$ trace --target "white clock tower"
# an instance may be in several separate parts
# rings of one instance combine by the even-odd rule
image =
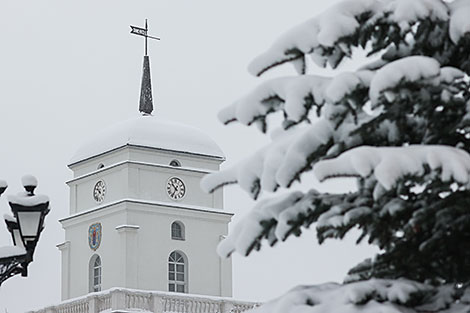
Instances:
[[[225,158],[221,150],[207,135],[192,127],[162,120],[151,115],[153,109],[148,56],[145,55],[140,110],[144,114],[113,126],[96,135],[87,143],[80,147],[68,166],[73,172],[73,179],[67,182],[70,189],[70,215],[60,221],[65,231],[65,242],[58,246],[62,254],[62,296],[63,300],[114,287],[175,292],[230,297],[232,293],[232,271],[230,259],[222,259],[216,253],[216,247],[220,240],[227,232],[232,215],[224,211],[222,189],[210,194],[203,193],[199,186],[201,178],[207,173],[218,170]]]

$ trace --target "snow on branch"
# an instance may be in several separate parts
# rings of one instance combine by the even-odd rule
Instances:
[[[262,189],[272,191],[277,190],[278,184],[275,180],[275,174],[277,169],[282,161],[283,157],[298,133],[306,129],[298,128],[284,132],[273,140],[271,144],[261,149],[251,156],[232,167],[205,176],[201,182],[201,188],[207,192],[212,192],[216,189],[225,185],[233,183],[238,183],[240,187],[251,195],[251,197],[256,199],[260,193]]]
[[[320,108],[327,104],[334,106],[338,105],[342,100],[356,90],[363,88],[368,88],[375,72],[365,70],[354,72],[344,72],[332,78],[312,75],[308,75],[289,77],[285,77],[269,80],[262,83],[249,93],[226,108],[221,111],[218,116],[220,121],[226,124],[235,121],[248,125],[260,120],[264,121],[268,114],[283,110],[287,120],[297,123],[306,119],[312,107],[317,107],[317,113],[320,113]],[[328,108],[325,117],[329,118],[336,109]],[[364,104],[360,102],[360,107]]]
[[[380,5],[378,1],[370,0],[347,0],[335,5],[321,14],[295,27],[279,37],[268,50],[254,59],[250,64],[248,68],[249,72],[254,75],[260,75],[264,72],[273,67],[280,64],[294,61],[303,63],[306,54],[317,53],[312,57],[318,64],[323,66],[326,59],[321,54],[320,47],[332,47],[337,40],[342,37],[353,34],[360,25],[356,17],[366,12],[376,11]],[[337,54],[345,53],[338,49]]]
[[[415,81],[424,80],[435,81],[435,83],[439,83],[438,78],[440,74],[440,64],[433,58],[421,56],[410,56],[390,63],[382,67],[373,78],[370,84],[369,96],[373,105],[377,103],[380,95],[383,92],[394,87],[403,81],[413,82]]]
[[[464,35],[470,33],[470,18],[469,20],[470,12],[470,2],[466,0],[457,0],[449,4],[451,11],[451,15],[449,29],[449,33],[451,39],[456,45]]]
[[[418,82],[423,85],[440,83],[449,84],[465,77],[465,73],[454,67],[439,67],[439,63],[432,58],[419,56],[411,56],[390,63],[376,72],[364,71],[342,73],[331,79],[315,76],[291,77],[268,81],[221,113],[225,121],[238,119],[248,124],[260,118],[265,119],[263,114],[284,108],[288,119],[298,119],[308,112],[307,98],[323,103],[319,114],[323,117],[310,127],[299,124],[297,127],[289,128],[285,135],[274,139],[272,143],[236,166],[212,175],[203,181],[202,187],[209,192],[226,184],[237,183],[255,199],[261,190],[274,191],[280,186],[289,187],[294,180],[298,179],[301,173],[311,168],[315,162],[325,157],[337,154],[349,148],[364,144],[376,145],[380,141],[365,143],[361,133],[354,131],[368,126],[367,133],[369,137],[374,133],[381,140],[387,140],[394,144],[400,143],[400,138],[404,138],[397,124],[368,114],[359,107],[352,108],[353,114],[348,114],[348,104],[363,105],[364,97],[359,97],[359,101],[348,96],[359,89],[366,91],[370,83],[369,93],[373,101],[381,103],[393,96],[397,86],[405,82]],[[374,124],[367,126],[367,122],[375,120]],[[265,99],[270,99],[267,105]],[[418,121],[413,116],[412,121]]]
[[[321,106],[325,101],[323,92],[324,88],[331,79],[325,77],[309,75],[298,77],[285,77],[269,80],[261,84],[248,94],[220,112],[218,116],[221,121],[225,124],[236,120],[245,125],[249,125],[259,118],[265,118],[269,113],[278,111],[283,108],[286,112],[289,118],[295,121],[299,121],[304,116],[312,104],[306,102],[311,98],[316,105]]]
[[[283,155],[294,135],[297,131],[291,130],[284,133],[267,146],[259,150],[251,156],[231,167],[205,176],[201,182],[201,187],[204,191],[209,193],[225,185],[236,183],[244,190],[251,195],[251,197],[256,199],[260,192],[260,181],[264,171],[265,174],[264,181],[264,188],[268,189],[267,185],[269,184],[269,190],[276,190],[277,184],[267,177],[266,173],[270,171],[271,168],[275,168],[279,160],[279,157]]]
[[[400,25],[403,30],[419,20],[429,19],[435,22],[438,21],[445,21],[449,19],[449,10],[444,2],[440,0],[416,0],[412,1],[404,0],[397,0],[393,1],[389,1],[388,5],[384,7],[383,13],[389,13],[390,15],[389,19]]]
[[[272,177],[278,185],[285,187],[290,185],[298,174],[311,166],[313,160],[323,157],[333,145],[334,133],[334,129],[332,125],[325,120],[320,120],[312,126],[308,127],[302,134],[290,142],[290,145],[280,160],[276,165],[276,167],[271,166],[272,173],[264,173],[264,177]],[[263,183],[270,180],[262,180]]]
[[[333,104],[338,103],[344,98],[355,90],[361,88],[368,88],[374,76],[375,72],[366,70],[361,70],[356,72],[344,72],[334,77],[325,89],[325,96],[329,103]]]
[[[405,279],[394,280],[380,279],[369,280],[346,284],[328,283],[311,286],[298,286],[279,298],[271,301],[252,311],[254,313],[289,313],[293,312],[314,313],[375,313],[379,312],[390,313],[443,312],[451,313],[464,312],[468,310],[468,300],[454,286],[448,285],[437,287]]]
[[[278,241],[284,241],[292,234],[300,235],[301,231],[301,227],[307,227],[333,206],[339,206],[346,203],[348,207],[354,206],[355,199],[359,200],[356,194],[337,195],[333,194],[321,194],[314,190],[312,190],[305,194],[299,191],[295,191],[272,198],[260,200],[253,209],[249,212],[235,225],[233,230],[229,234],[219,245],[217,250],[219,254],[224,257],[231,255],[235,251],[245,256],[250,254],[254,250],[260,250],[263,240],[267,240],[270,245],[274,244]]]
[[[355,115],[359,114],[370,98],[373,109],[384,103],[393,102],[397,96],[405,97],[407,93],[400,94],[400,90],[406,88],[401,84],[412,83],[422,86],[435,86],[441,83],[449,85],[467,76],[464,72],[454,67],[447,66],[441,68],[439,62],[432,58],[424,56],[410,56],[393,61],[385,65],[376,71],[362,70],[354,72],[344,72],[331,78],[309,75],[279,78],[265,81],[249,93],[219,113],[219,119],[226,124],[237,120],[246,126],[259,121],[262,125],[262,130],[266,131],[266,119],[269,114],[282,110],[289,126],[308,119],[311,110],[316,107],[316,114],[333,121],[339,116],[343,117],[349,112]]]
[[[439,0],[415,0],[411,1],[405,0],[384,1],[376,0],[345,0],[333,6],[319,15],[293,28],[278,38],[267,51],[255,58],[249,66],[249,72],[258,76],[273,67],[288,62],[292,62],[299,73],[304,74],[305,70],[305,55],[310,55],[315,64],[324,67],[328,62],[334,69],[344,57],[351,55],[351,45],[356,46],[360,45],[365,46],[364,42],[351,39],[363,35],[368,36],[365,41],[374,41],[375,31],[379,32],[384,31],[377,37],[386,36],[400,37],[416,23],[423,20],[440,21],[449,21],[449,9],[446,3]],[[457,39],[469,29],[469,25],[467,17],[468,7],[464,0],[455,5],[450,23],[455,26],[451,29],[451,36]],[[460,14],[460,8],[464,12]],[[387,48],[388,44],[381,48]]]
[[[317,164],[327,164],[331,173],[345,175],[361,175],[367,178],[362,182],[367,183],[357,192],[345,194],[322,194],[312,190],[305,194],[297,191],[261,201],[235,226],[226,239],[219,244],[218,251],[221,256],[227,256],[236,251],[243,255],[249,255],[253,249],[260,250],[264,240],[271,245],[277,242],[286,240],[290,235],[300,235],[303,227],[309,227],[316,222],[317,236],[320,243],[329,238],[341,238],[354,227],[359,227],[363,232],[358,241],[366,237],[381,248],[392,241],[394,232],[386,233],[376,232],[366,224],[371,220],[387,222],[388,218],[403,214],[412,216],[403,228],[407,233],[416,233],[416,226],[424,216],[422,210],[437,210],[455,200],[452,196],[441,198],[437,193],[432,206],[423,202],[424,206],[412,205],[394,194],[383,197],[384,192],[380,191],[390,186],[401,177],[408,175],[416,175],[424,171],[424,163],[432,169],[441,169],[441,179],[452,183],[451,178],[461,183],[468,183],[470,167],[470,156],[462,150],[445,146],[410,146],[397,148],[380,148],[362,147],[350,150],[335,159],[321,161]],[[431,234],[455,227],[460,228],[460,224],[437,223]],[[422,245],[432,246],[434,240],[432,235],[430,238],[422,238]],[[374,200],[380,197],[381,202],[375,206]],[[375,177],[370,175],[375,169]],[[428,195],[432,198],[435,192]],[[432,217],[436,213],[430,213]]]
[[[233,183],[238,183],[242,189],[248,192],[253,198],[257,198],[261,190],[271,191],[275,191],[279,185],[286,186],[290,184],[297,174],[309,166],[313,155],[317,157],[322,157],[332,145],[332,140],[334,131],[333,127],[328,121],[321,119],[311,126],[305,127],[296,127],[283,132],[278,136],[274,138],[271,144],[263,148],[256,153],[231,168],[219,171],[206,176],[202,179],[201,184],[202,189],[207,192],[211,192],[216,189],[225,185]]]
[[[463,150],[448,146],[431,145],[427,146],[419,145],[411,145],[402,147],[378,147],[362,146],[348,151],[335,158],[318,162],[314,167],[314,172],[319,180],[322,181],[332,177],[339,177],[356,176],[367,177],[373,174],[377,180],[386,190],[390,190],[397,182],[399,179],[409,175],[423,175],[425,171],[424,165],[428,165],[431,170],[441,169],[441,181],[448,181],[453,180],[462,184],[468,184],[470,172],[470,155]]]
[[[463,79],[466,75],[464,72],[454,67],[453,67],[447,66],[449,67],[442,67],[440,71],[440,80],[442,83],[451,84],[457,80]]]
[[[299,201],[304,195],[300,192],[294,192],[283,196],[259,201],[255,207],[237,223],[227,237],[218,245],[217,250],[218,254],[224,257],[227,257],[236,251],[243,255],[248,255],[254,249],[259,250],[263,239],[267,238],[271,245],[275,243],[278,239],[273,236],[273,230],[279,215],[284,209]]]
[[[231,167],[205,176],[201,182],[201,188],[206,192],[211,192],[225,185],[238,183],[241,188],[250,194],[252,198],[256,199],[262,190],[273,192],[280,187],[288,187],[296,180],[300,180],[300,175],[304,172],[309,171],[316,162],[328,156],[334,156],[349,148],[362,144],[362,138],[360,134],[354,132],[370,119],[364,113],[360,116],[360,123],[352,120],[345,120],[335,129],[334,124],[325,119],[319,119],[312,126],[300,125],[281,132],[281,135],[274,137],[272,142],[246,159]],[[389,136],[393,137],[394,127],[385,121],[375,131],[377,135],[385,139]]]

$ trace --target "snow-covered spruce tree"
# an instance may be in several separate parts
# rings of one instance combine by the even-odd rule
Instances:
[[[264,191],[275,192],[280,188],[290,188],[292,183],[313,172],[320,181],[335,177],[357,177],[357,191],[345,194],[326,194],[311,190],[305,193],[293,190],[259,202],[219,246],[219,253],[226,256],[235,251],[247,256],[254,249],[259,250],[265,243],[272,245],[292,235],[300,236],[302,228],[315,225],[320,243],[329,238],[343,238],[353,227],[360,230],[358,241],[365,240],[379,247],[381,252],[351,269],[343,284],[328,284],[297,288],[258,309],[270,313],[305,312],[470,312],[470,143],[470,0],[447,1],[435,0],[351,0],[341,2],[325,12],[297,26],[278,38],[273,45],[250,64],[249,71],[256,76],[283,63],[292,63],[299,75],[268,80],[221,112],[218,117],[225,123],[236,121],[246,125],[256,124],[264,133],[268,130],[267,115],[282,112],[284,118],[281,127],[271,132],[272,142],[249,158],[234,167],[205,177],[201,186],[208,191],[236,182],[255,199]],[[339,72],[336,76],[328,77],[307,74],[306,58],[310,57],[317,66],[339,68],[344,58],[353,58],[352,50],[364,49],[369,57],[353,72]]]

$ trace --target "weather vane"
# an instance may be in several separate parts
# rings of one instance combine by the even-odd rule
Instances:
[[[145,28],[130,25],[131,29],[130,33],[145,37],[145,52],[143,65],[143,69],[140,98],[139,109],[140,112],[145,115],[151,115],[153,110],[153,101],[151,80],[150,69],[150,62],[147,49],[147,44],[148,38],[159,40],[161,38],[150,36],[148,34],[148,29],[147,18],[145,21]]]
[[[160,40],[160,38],[148,35],[148,29],[147,18],[145,21],[145,28],[134,26],[130,25],[131,29],[131,34],[134,34],[145,37],[145,55],[147,55],[147,42],[148,38],[158,40]]]

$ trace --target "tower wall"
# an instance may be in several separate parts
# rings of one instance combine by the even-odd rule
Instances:
[[[199,187],[200,180],[207,173],[218,169],[221,160],[194,155],[137,147],[127,146],[70,166],[74,173],[74,179],[68,182],[70,189],[70,216],[61,220],[66,236],[66,242],[59,247],[62,252],[62,299],[68,299],[84,295],[90,292],[90,261],[95,254],[100,256],[102,264],[102,290],[117,287],[148,290],[168,291],[168,257],[173,250],[181,252],[186,256],[187,282],[186,292],[197,294],[220,296],[232,296],[232,274],[231,259],[221,259],[216,253],[216,248],[222,236],[226,235],[232,214],[223,211],[223,192],[219,190],[212,194],[205,194]],[[178,177],[185,183],[186,193],[182,199],[174,200],[167,195],[167,184],[170,177]],[[89,226],[97,223],[101,224],[101,243],[96,250],[91,249],[88,243]],[[93,188],[99,180],[105,181],[106,191],[103,201],[98,203],[93,197]],[[171,239],[171,224],[176,220],[184,225],[184,240]],[[169,163],[176,158],[181,163],[181,167],[170,166]],[[98,164],[104,164],[104,168],[98,169]]]

